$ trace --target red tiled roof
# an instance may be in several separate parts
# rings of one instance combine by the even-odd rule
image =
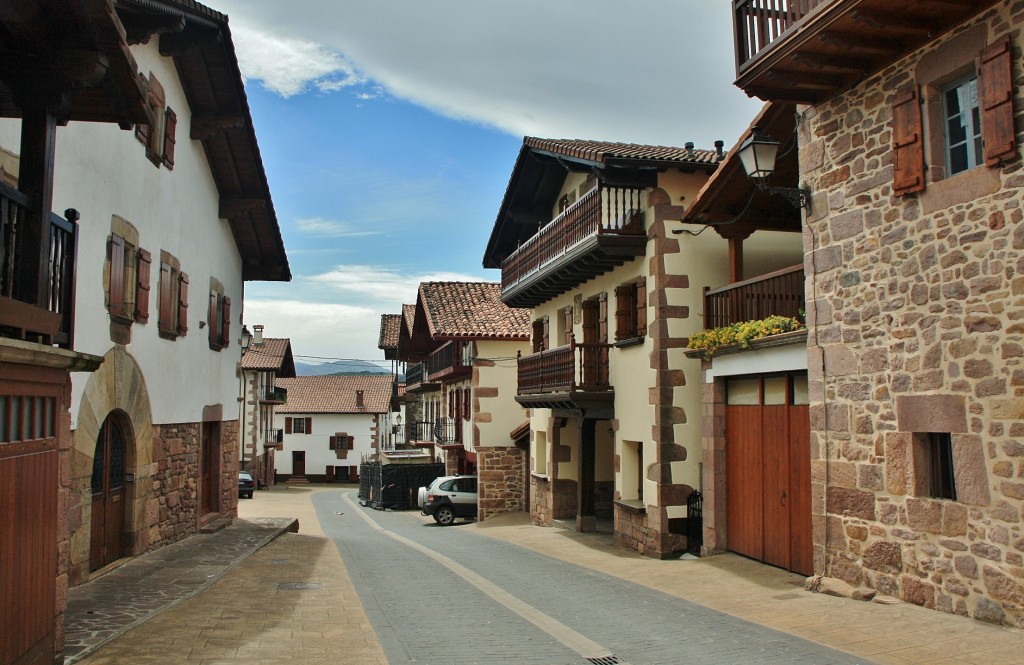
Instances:
[[[383,350],[388,349],[397,349],[400,333],[402,314],[382,314],[379,337],[378,348]]]
[[[477,282],[425,282],[420,284],[419,299],[423,304],[427,317],[429,332],[433,339],[459,338],[498,339],[529,339],[531,331],[530,324],[531,309],[509,307],[501,301],[501,287],[499,283]]]
[[[412,330],[415,318],[416,304],[403,304],[403,309],[402,314],[405,323],[409,331]]]
[[[531,148],[600,163],[613,159],[685,162],[696,164],[716,164],[718,160],[717,150],[692,149],[672,147],[584,140],[552,139],[544,139],[533,137],[524,137],[524,145]]]
[[[385,413],[389,411],[393,378],[390,374],[363,376],[306,376],[287,379],[277,379],[276,385],[287,390],[287,401],[274,410],[279,413]],[[363,390],[364,408],[357,408],[356,403],[356,390]]]
[[[243,349],[241,361],[241,368],[245,370],[287,370],[288,365],[292,365],[292,375],[294,375],[294,370],[291,358],[290,340],[286,338],[264,338],[261,344],[250,344],[249,349]]]

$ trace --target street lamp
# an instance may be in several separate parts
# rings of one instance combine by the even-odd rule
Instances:
[[[243,349],[248,349],[252,340],[252,336],[250,332],[244,324],[241,333],[241,342]]]
[[[811,206],[811,198],[809,189],[797,188],[778,187],[767,185],[767,180],[775,171],[777,154],[779,149],[779,143],[766,133],[762,132],[758,127],[754,126],[749,137],[738,147],[738,155],[748,176],[752,179],[759,190],[780,195],[795,207],[806,209],[809,213]]]

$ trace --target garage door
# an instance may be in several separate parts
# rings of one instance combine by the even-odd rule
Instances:
[[[806,373],[731,378],[726,385],[727,546],[730,550],[801,574],[810,575],[813,571],[811,531],[809,429]]]

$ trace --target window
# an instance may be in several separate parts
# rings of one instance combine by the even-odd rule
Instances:
[[[188,333],[188,302],[189,278],[187,274],[180,271],[180,265],[177,259],[168,253],[162,251],[160,261],[159,291],[158,298],[158,328],[160,336],[171,340]]]
[[[106,305],[111,318],[129,326],[132,322],[147,323],[149,315],[149,300],[152,258],[150,252],[138,247],[138,232],[129,222],[115,215],[112,219],[112,230],[108,241],[107,262],[105,275],[106,287]]]
[[[532,325],[532,349],[534,353],[549,349],[549,318],[546,316],[542,318],[535,320]]]
[[[285,417],[285,434],[312,434],[311,417]]]
[[[620,341],[641,338],[645,337],[647,332],[646,309],[646,279],[642,277],[635,281],[621,285],[615,289],[616,303],[616,341]]]
[[[215,280],[211,280],[211,286],[209,294],[209,303],[207,323],[209,331],[209,345],[211,349],[219,351],[230,345],[230,333],[231,299],[224,295],[222,286]]]
[[[154,111],[155,125],[137,124],[135,130],[136,138],[146,146],[146,155],[155,166],[163,165],[170,170],[174,165],[174,155],[176,143],[176,127],[177,121],[175,112],[166,105],[164,90],[152,71],[148,78],[142,77],[147,89],[147,101]]]
[[[337,433],[329,437],[329,450],[354,450],[354,437],[349,435],[346,433]]]
[[[896,94],[892,109],[892,124],[894,155],[893,191],[898,196],[926,190],[926,168],[932,182],[984,165],[998,166],[1017,157],[1013,102],[1014,92],[1012,45],[1008,36],[976,52],[978,44],[968,49],[965,41],[953,40],[946,45],[948,52],[940,49],[932,54],[923,78],[902,89]],[[964,52],[977,54],[977,65],[972,57],[966,61]],[[960,36],[966,40],[970,33]]]
[[[953,459],[952,438],[950,433],[923,433],[915,435],[914,442],[915,493],[919,496],[951,500],[957,499]]]
[[[978,101],[978,81],[976,75],[970,75],[945,87],[942,94],[945,125],[946,166],[948,175],[952,175],[975,167],[983,162],[980,107]]]

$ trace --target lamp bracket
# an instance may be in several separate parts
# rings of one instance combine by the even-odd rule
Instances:
[[[805,209],[809,214],[811,210],[811,194],[809,189],[801,188],[794,188],[770,186],[761,181],[756,181],[758,189],[762,191],[781,196],[794,207],[800,209]]]

